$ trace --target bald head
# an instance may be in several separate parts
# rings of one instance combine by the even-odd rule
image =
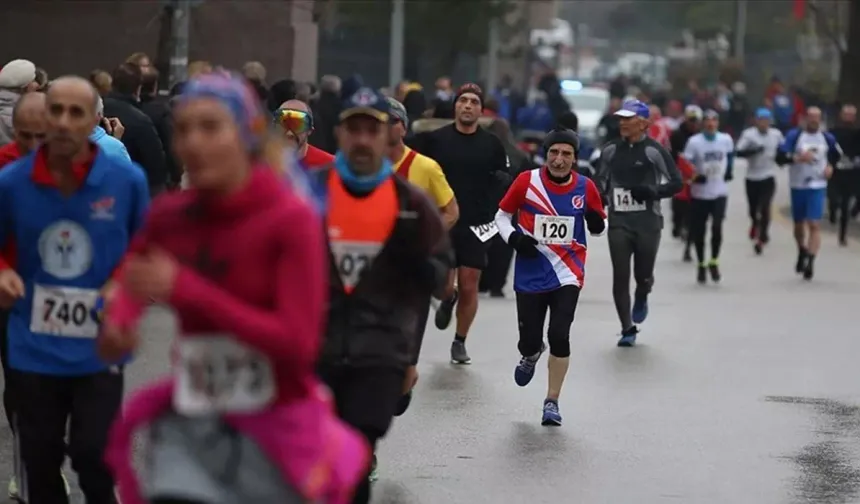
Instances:
[[[97,90],[90,81],[78,76],[63,76],[53,81],[48,90],[47,97],[49,102],[58,95],[72,97],[90,103],[93,114],[97,113],[99,94]]]
[[[12,118],[14,127],[21,122],[25,122],[32,121],[34,117],[43,120],[46,109],[46,95],[41,92],[31,92],[21,96],[14,108]]]
[[[296,110],[305,112],[310,114],[310,109],[307,103],[301,100],[291,99],[293,100],[288,100],[282,103],[279,108],[284,109]]]
[[[818,107],[814,106],[810,106],[807,110],[805,119],[806,125],[806,129],[812,132],[816,131],[820,128],[822,119],[822,110]]]

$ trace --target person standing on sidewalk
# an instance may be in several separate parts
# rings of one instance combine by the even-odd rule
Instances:
[[[837,216],[839,223],[839,242],[841,246],[847,246],[847,232],[849,220],[860,214],[860,128],[857,123],[857,110],[855,105],[847,104],[842,107],[838,123],[831,131],[844,155],[838,164],[828,185],[829,190],[829,214],[831,223],[836,224]]]

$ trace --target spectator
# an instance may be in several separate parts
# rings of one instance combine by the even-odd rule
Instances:
[[[262,104],[267,104],[269,96],[269,91],[266,84],[266,79],[267,73],[263,64],[258,61],[248,61],[243,67],[243,75],[251,84],[254,88]]]
[[[498,116],[508,121],[513,127],[518,128],[515,122],[516,115],[519,108],[523,106],[524,100],[521,94],[514,90],[512,84],[512,79],[510,75],[503,75],[499,86],[493,91],[492,96],[498,103]]]
[[[774,119],[774,125],[784,133],[796,124],[796,119],[798,112],[795,101],[778,77],[774,77],[766,93],[766,99],[773,113]]]
[[[732,84],[732,96],[730,100],[730,104],[726,119],[726,124],[730,132],[735,136],[739,136],[745,128],[749,117],[751,117],[751,109],[746,92],[746,85],[739,81]]]
[[[311,84],[304,82],[296,83],[295,99],[303,102],[309,104],[311,100],[312,91]]]
[[[0,146],[5,145],[13,141],[13,109],[22,95],[27,92],[36,91],[39,87],[37,77],[36,66],[28,60],[16,59],[6,64],[0,71]]]
[[[427,110],[427,100],[422,88],[418,87],[417,89],[413,86],[409,86],[403,101],[402,102],[406,110],[409,121],[410,129],[414,122],[422,118]]]
[[[482,116],[487,117],[495,118],[499,118],[499,102],[494,98],[487,98],[484,104],[482,112]]]
[[[454,98],[455,94],[451,80],[448,76],[444,76],[437,79],[435,84],[436,90],[435,97],[432,103],[433,113],[434,118],[454,119]]]
[[[333,75],[324,75],[320,82],[319,98],[313,104],[312,108],[315,126],[309,140],[310,144],[333,155],[337,150],[337,143],[334,132],[334,128],[337,124],[341,106],[341,79]]]
[[[209,62],[200,60],[192,61],[188,66],[187,73],[188,80],[202,74],[204,74],[212,72],[213,68]]]
[[[533,99],[531,103],[521,108],[517,111],[517,115],[516,122],[521,130],[525,130],[547,132],[552,129],[556,122],[547,99],[546,93],[540,91],[533,94]]]
[[[541,91],[546,95],[546,102],[554,122],[565,113],[571,111],[571,106],[561,93],[561,84],[556,74],[550,72],[543,76],[539,81],[537,87]],[[520,128],[526,128],[521,125]]]
[[[45,94],[37,92],[28,94],[18,101],[13,112],[14,134],[14,141],[0,147],[0,168],[16,160],[34,150],[45,139],[47,127],[46,100]],[[7,406],[7,415],[11,412]],[[8,398],[4,397],[4,402]]]
[[[105,116],[118,118],[126,130],[122,139],[132,160],[137,163],[144,169],[148,179],[151,195],[155,196],[165,188],[168,176],[165,154],[160,138],[152,121],[140,108],[140,97],[142,86],[142,72],[137,65],[130,63],[123,63],[112,73],[113,90],[104,100]]]
[[[125,146],[120,139],[124,134],[124,126],[116,118],[112,121],[104,117],[104,105],[103,98],[99,97],[96,112],[99,122],[95,127],[89,138],[93,142],[105,153],[109,155],[132,161]],[[106,123],[111,129],[110,133],[101,125]]]
[[[614,96],[610,98],[609,108],[599,122],[597,129],[597,135],[601,145],[621,137],[620,130],[619,117],[614,114],[620,109],[622,103],[621,99]]]
[[[112,89],[112,78],[109,72],[102,69],[96,69],[91,72],[89,79],[90,81],[98,91],[99,95],[103,97],[108,95]]]
[[[126,59],[126,63],[130,63],[138,66],[144,76],[153,71],[155,71],[155,67],[152,65],[151,60],[147,54],[142,52],[135,52]]]
[[[171,110],[169,101],[161,98],[158,93],[159,73],[154,67],[150,72],[142,76],[141,93],[140,97],[141,109],[151,120],[161,141],[164,150],[167,173],[166,185],[171,188],[177,186],[181,177],[181,169],[172,149],[172,139],[173,131]]]
[[[49,77],[47,71],[41,68],[37,67],[36,70],[36,77],[34,80],[37,86],[33,91],[46,92],[49,82]]]
[[[282,103],[296,98],[296,92],[297,88],[295,80],[286,79],[273,83],[269,92],[267,109],[271,112],[277,110]]]

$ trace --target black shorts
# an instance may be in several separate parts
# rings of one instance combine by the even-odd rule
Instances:
[[[490,239],[486,242],[481,242],[469,227],[465,225],[455,225],[450,232],[451,241],[455,254],[455,262],[457,267],[464,267],[482,270],[486,267],[488,259],[487,253],[490,245]]]

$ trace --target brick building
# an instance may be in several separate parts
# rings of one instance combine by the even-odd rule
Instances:
[[[4,0],[0,15],[0,65],[14,58],[27,58],[47,70],[52,77],[64,74],[86,75],[94,68],[112,69],[133,52],[142,51],[154,58],[159,34],[159,17],[163,2],[155,0],[94,0],[58,1]],[[192,10],[190,37],[190,60],[202,59],[225,67],[238,68],[247,60],[259,60],[268,68],[270,83],[282,78],[310,81],[317,79],[317,27],[314,21],[314,0],[218,0],[205,2]]]

